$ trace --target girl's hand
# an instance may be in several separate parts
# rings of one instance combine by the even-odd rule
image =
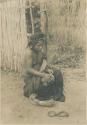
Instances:
[[[50,79],[49,82],[52,81],[54,81],[54,76],[51,72],[49,75],[50,75]]]
[[[49,74],[53,74],[53,70],[52,69],[48,69],[47,71]]]
[[[42,79],[42,82],[49,82],[54,80],[54,76],[51,74],[47,74],[45,73]]]

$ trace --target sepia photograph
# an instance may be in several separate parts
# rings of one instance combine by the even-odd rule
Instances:
[[[86,0],[0,0],[0,124],[36,124],[42,124],[65,125],[86,125],[86,26]]]

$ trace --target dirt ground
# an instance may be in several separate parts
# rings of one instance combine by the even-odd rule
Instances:
[[[2,76],[1,83],[2,81],[1,88],[1,95],[2,93],[1,100],[1,110],[2,108],[1,115],[2,123],[9,123],[7,124],[14,123],[18,123],[22,124],[25,123],[42,124],[40,123],[48,124],[52,123],[53,124],[73,124],[71,123],[78,125],[76,124],[81,124],[81,125],[85,124],[86,114],[86,93],[85,70],[81,68],[74,69],[72,68],[66,68],[68,69],[63,69],[64,81],[64,92],[66,97],[66,101],[64,102],[56,102],[56,105],[53,107],[46,108],[48,107],[42,107],[34,105],[31,104],[30,101],[23,96],[23,90],[22,92],[23,86],[23,81],[19,78],[17,73],[9,72],[2,71]],[[61,111],[65,111],[69,113],[69,117],[64,118],[56,117],[49,117],[48,115],[48,111],[54,111],[58,112]]]

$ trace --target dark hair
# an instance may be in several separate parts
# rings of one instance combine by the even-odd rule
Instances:
[[[39,34],[35,34],[30,37],[28,44],[28,46],[32,46],[33,47],[37,44],[40,39],[42,43],[43,42],[46,40],[46,35],[42,33]]]

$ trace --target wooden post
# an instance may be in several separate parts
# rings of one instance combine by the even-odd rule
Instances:
[[[33,18],[32,9],[31,0],[29,0],[30,8],[31,21],[32,27],[32,34],[34,34],[34,22]]]
[[[48,29],[48,20],[47,11],[46,2],[40,2],[40,6],[41,18],[41,28],[42,34],[43,32],[46,36],[46,41],[45,46],[47,52],[47,43]]]

